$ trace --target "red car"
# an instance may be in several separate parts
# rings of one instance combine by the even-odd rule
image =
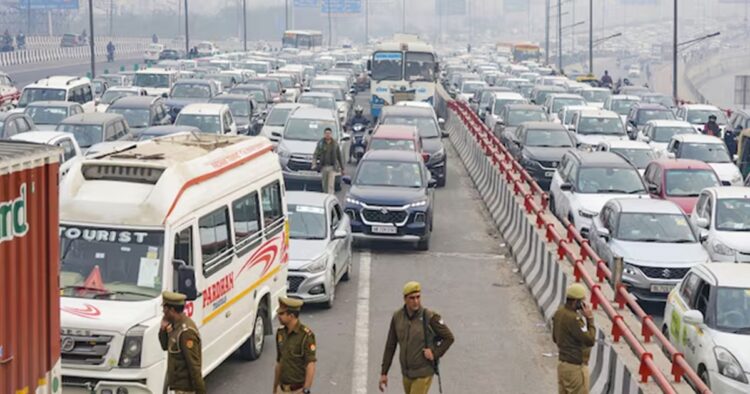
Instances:
[[[644,181],[654,193],[650,194],[652,198],[668,200],[676,203],[688,216],[692,213],[701,191],[707,187],[721,186],[721,182],[710,165],[701,161],[686,159],[662,159],[651,162],[646,168],[644,175]]]
[[[367,150],[405,150],[414,151],[421,154],[425,161],[430,158],[427,154],[423,152],[421,138],[416,127],[412,126],[394,125],[379,125],[372,133],[367,144]]]

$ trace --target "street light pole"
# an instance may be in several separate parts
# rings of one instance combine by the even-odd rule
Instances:
[[[189,38],[189,17],[188,0],[184,0],[184,10],[185,16],[184,20],[185,24],[185,44],[186,56],[189,52],[190,45]]]
[[[545,65],[549,65],[550,41],[550,0],[546,0],[545,15]]]
[[[589,73],[594,76],[593,59],[593,0],[589,0]]]
[[[561,6],[562,4],[562,0],[558,0],[558,37],[557,41],[558,45],[558,71],[561,72],[562,68],[562,10]]]
[[[31,0],[27,0],[27,30],[26,35],[29,36],[31,35],[31,17],[32,13],[31,4]]]
[[[402,0],[402,27],[401,31],[402,33],[406,33],[406,0]]]
[[[328,4],[327,11],[328,28],[329,44],[329,48],[332,48],[332,23],[331,4],[331,0],[326,0]]]
[[[243,46],[244,52],[247,52],[247,17],[246,0],[243,0]]]
[[[673,72],[672,79],[673,77],[672,86],[672,94],[674,99],[677,100],[678,90],[678,85],[677,81],[678,75],[678,52],[677,54],[678,46],[678,0],[674,0],[673,11],[674,12],[673,19],[673,54],[672,63]]]
[[[289,30],[289,5],[288,0],[285,0],[285,30]]]
[[[95,62],[96,62],[95,57],[95,51],[94,38],[95,34],[94,30],[93,7],[93,0],[88,0],[89,12],[89,26],[90,36],[89,40],[91,68],[91,77],[92,79],[96,77]]]
[[[365,14],[365,44],[366,46],[369,42],[369,0],[364,0]]]

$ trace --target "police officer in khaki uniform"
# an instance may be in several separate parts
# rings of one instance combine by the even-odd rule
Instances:
[[[163,301],[163,317],[159,337],[162,349],[168,352],[167,371],[166,381],[168,389],[175,394],[206,394],[206,389],[202,374],[202,362],[201,341],[198,329],[195,324],[184,312],[186,295],[167,291],[162,293]]]
[[[573,283],[566,291],[566,303],[560,306],[553,317],[553,340],[557,345],[559,350],[558,373],[558,388],[559,394],[589,394],[589,381],[588,360],[591,348],[595,344],[596,330],[594,323],[592,308],[583,301],[586,296],[586,289],[581,283]]]
[[[281,325],[276,334],[277,354],[277,360],[274,380],[273,393],[309,394],[314,378],[316,363],[316,343],[314,333],[306,326],[299,321],[299,314],[303,304],[302,300],[280,297],[277,312],[278,318]]]
[[[388,385],[387,376],[397,345],[399,349],[399,359],[403,376],[402,381],[405,394],[428,394],[436,368],[436,363],[447,351],[454,341],[454,337],[438,313],[422,307],[421,300],[421,285],[417,282],[407,282],[403,288],[404,306],[393,313],[391,321],[382,361],[379,389],[382,393]]]

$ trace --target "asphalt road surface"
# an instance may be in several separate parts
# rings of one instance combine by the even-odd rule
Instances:
[[[9,74],[19,89],[39,79],[54,75],[85,76],[90,70],[90,64],[88,59],[74,59],[54,63],[32,64],[11,66],[0,69]],[[119,72],[121,67],[125,67],[126,70],[133,70],[133,65],[139,63],[143,66],[143,60],[141,55],[135,56],[131,54],[129,57],[121,59],[116,56],[115,62],[111,63],[106,63],[106,57],[97,58],[96,69],[97,75],[102,74],[107,70],[111,73],[115,73]]]
[[[371,245],[368,249],[358,249],[354,258],[354,276],[351,281],[338,284],[336,306],[330,310],[310,305],[303,308],[301,320],[315,331],[318,345],[318,365],[313,392],[332,394],[343,393],[376,393],[388,325],[392,313],[403,305],[401,290],[404,283],[410,280],[420,281],[423,286],[422,299],[425,306],[439,312],[456,337],[456,341],[441,362],[443,388],[446,393],[476,392],[481,393],[550,393],[556,391],[556,350],[542,317],[507,253],[504,243],[492,228],[480,198],[448,139],[448,186],[437,190],[434,232],[429,252],[417,252],[412,245],[382,246]],[[206,378],[209,392],[271,392],[276,351],[273,336],[268,336],[263,356],[252,364],[232,356]],[[402,393],[400,369],[396,356],[389,375],[390,384],[387,393]],[[437,381],[430,392],[438,393]]]

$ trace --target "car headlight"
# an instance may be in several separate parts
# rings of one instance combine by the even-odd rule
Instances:
[[[431,154],[430,161],[432,162],[436,162],[440,161],[444,158],[445,154],[445,150],[446,149],[442,148],[436,152],[432,155]]]
[[[732,184],[742,184],[743,182],[742,174],[738,173],[733,176],[732,181],[731,179]]]
[[[426,206],[428,204],[428,200],[427,199],[423,199],[410,203],[408,206],[408,208],[414,208]]]
[[[578,211],[579,215],[585,218],[591,219],[597,216],[597,212],[587,210],[583,209],[579,209]]]
[[[592,152],[594,149],[594,145],[584,144],[583,143],[578,146],[579,151],[580,150],[586,152]]]
[[[346,198],[346,202],[355,205],[362,205],[364,204],[360,201],[351,197],[347,196]]]
[[[731,379],[744,383],[749,383],[743,369],[735,357],[727,349],[717,345],[714,349],[714,353],[717,361],[718,369],[720,374]]]
[[[125,336],[119,362],[119,366],[123,368],[140,368],[141,364],[141,357],[143,346],[143,338],[146,328],[145,326],[139,325],[130,329]]]
[[[638,276],[640,272],[640,271],[636,266],[629,264],[625,263],[623,266],[623,273],[630,276]]]
[[[537,167],[539,166],[539,162],[530,157],[524,152],[521,157],[521,162],[522,166],[526,168],[533,167]]]
[[[291,152],[279,146],[277,146],[277,150],[276,151],[278,155],[282,158],[283,158],[287,159],[291,157]]]
[[[731,256],[735,254],[735,251],[719,241],[716,241],[712,246],[713,251],[718,254],[723,255],[727,255]]]
[[[311,273],[317,273],[325,270],[327,265],[327,260],[326,255],[323,255],[314,260],[310,263],[305,266],[304,270]]]

